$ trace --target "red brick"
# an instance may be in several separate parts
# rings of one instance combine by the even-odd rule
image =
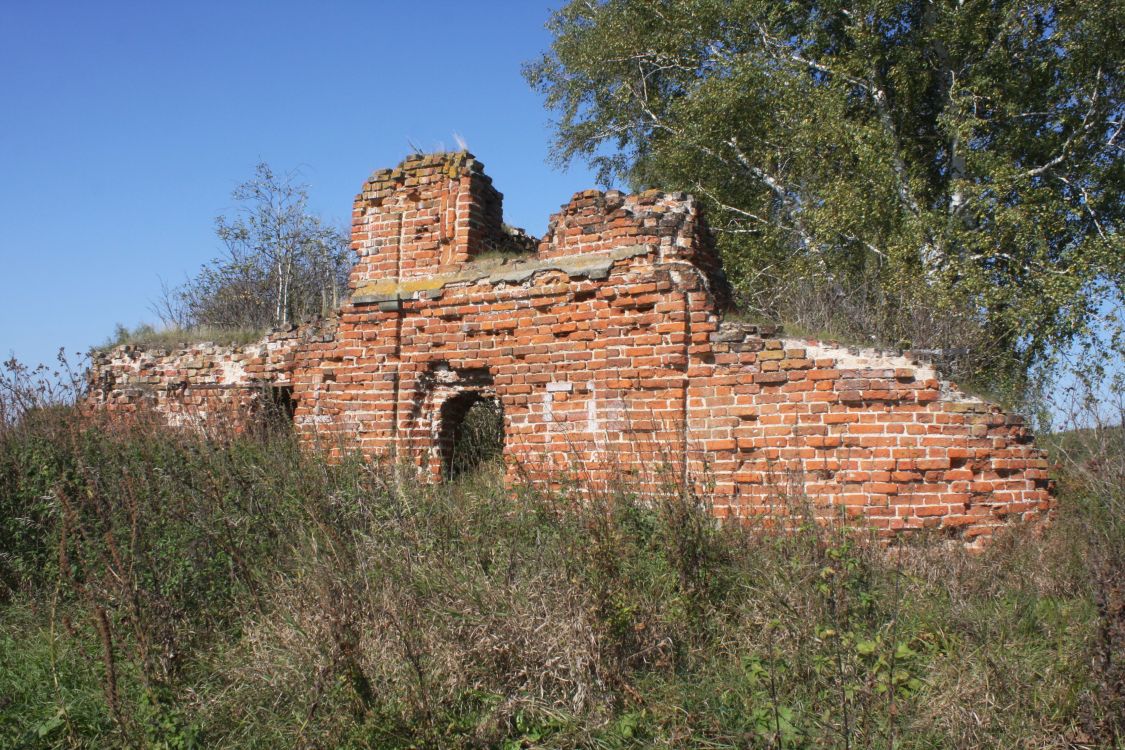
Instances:
[[[891,355],[865,355],[866,364],[842,349],[799,342],[720,321],[716,255],[702,237],[697,203],[653,191],[632,197],[586,190],[561,209],[534,254],[493,269],[511,270],[531,261],[545,264],[524,280],[493,282],[484,264],[459,277],[482,251],[511,240],[502,230],[501,199],[475,159],[465,153],[411,157],[396,169],[376,172],[354,203],[352,246],[359,256],[350,283],[372,299],[402,298],[393,311],[359,300],[344,303],[335,321],[274,333],[260,344],[238,349],[193,346],[162,356],[153,352],[116,350],[94,360],[88,404],[125,418],[150,409],[171,419],[229,420],[244,429],[264,386],[292,387],[298,435],[309,445],[348,439],[373,458],[410,454],[427,480],[442,476],[437,444],[444,399],[470,390],[496,395],[504,405],[511,473],[550,488],[560,483],[552,468],[585,461],[585,473],[598,481],[645,481],[648,467],[679,458],[686,437],[689,462],[721,501],[721,512],[738,518],[768,513],[767,501],[794,476],[818,502],[838,505],[884,532],[941,526],[962,527],[965,540],[990,536],[999,516],[1036,517],[1052,511],[1044,454],[1028,443],[1019,420],[967,398]],[[628,249],[601,279],[589,274],[588,254]],[[701,274],[682,273],[683,264],[694,264]]]

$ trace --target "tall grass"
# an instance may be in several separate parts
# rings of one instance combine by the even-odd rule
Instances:
[[[1117,540],[1120,506],[1104,502],[1097,487],[1065,483],[1058,522],[1043,532],[1015,529],[978,556],[920,537],[887,551],[853,530],[809,522],[786,535],[714,523],[705,504],[670,480],[668,490],[638,499],[625,491],[598,490],[584,501],[504,486],[488,464],[454,482],[427,486],[392,481],[391,471],[357,459],[329,464],[276,430],[215,441],[141,421],[126,429],[58,406],[27,411],[0,430],[0,581],[0,747],[479,747],[623,748],[1120,747],[1119,627],[1106,580]]]

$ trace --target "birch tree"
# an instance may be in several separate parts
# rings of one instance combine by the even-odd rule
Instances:
[[[554,116],[554,158],[561,164],[583,159],[597,168],[604,182],[692,191],[705,201],[730,275],[750,313],[857,338],[963,355],[952,365],[959,377],[1018,384],[1033,367],[1082,337],[1119,332],[1125,275],[1125,249],[1121,237],[1123,170],[1122,48],[1125,4],[1119,0],[1036,2],[1025,0],[869,0],[858,2],[743,0],[571,0],[551,17],[552,46],[524,71]]]
[[[278,174],[267,163],[259,163],[252,178],[239,185],[231,194],[239,206],[233,214],[216,218],[216,233],[224,247],[224,254],[203,267],[197,275],[174,292],[173,304],[163,304],[181,324],[231,328],[258,328],[283,327],[332,312],[339,304],[350,266],[347,234],[327,224],[309,210],[307,186],[297,181],[296,173]]]

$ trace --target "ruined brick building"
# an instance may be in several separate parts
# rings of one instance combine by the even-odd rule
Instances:
[[[988,535],[1008,518],[1035,519],[1050,509],[1046,461],[1018,419],[941,381],[934,369],[903,354],[856,350],[786,338],[766,328],[724,320],[725,289],[721,269],[696,202],[682,194],[580,192],[553,217],[539,247],[521,248],[502,224],[501,197],[470,153],[412,156],[396,168],[374,172],[354,202],[352,244],[358,258],[350,279],[350,297],[333,320],[272,334],[248,347],[193,345],[177,351],[123,347],[97,355],[91,373],[91,402],[112,411],[154,410],[175,425],[246,419],[265,398],[284,403],[302,440],[330,451],[358,449],[372,457],[415,466],[423,476],[438,481],[449,464],[452,438],[470,405],[485,399],[503,408],[504,458],[511,478],[551,484],[572,476],[588,482],[620,481],[651,485],[673,479],[694,484],[723,517],[778,513],[785,497],[802,496],[822,514],[848,514],[884,532],[937,526],[969,541]]]

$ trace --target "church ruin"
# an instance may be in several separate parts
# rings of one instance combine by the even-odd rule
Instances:
[[[823,516],[846,514],[888,535],[905,529],[938,528],[969,543],[989,535],[1010,519],[1039,519],[1051,509],[1046,461],[1020,420],[941,381],[932,367],[909,356],[787,338],[766,327],[724,320],[726,291],[720,267],[697,203],[690,196],[652,191],[636,195],[588,191],[577,194],[555,215],[538,247],[523,248],[502,226],[501,197],[471,153],[409,156],[399,167],[375,172],[354,201],[352,245],[358,257],[349,282],[350,297],[332,320],[274,333],[248,346],[191,345],[175,351],[124,346],[94,356],[89,402],[114,413],[154,410],[171,424],[196,426],[245,421],[270,402],[289,415],[302,441],[333,453],[357,449],[374,459],[412,466],[426,479],[439,481],[451,471],[454,437],[472,405],[485,401],[502,417],[504,462],[510,479],[554,486],[573,476],[585,482],[658,486],[670,480],[694,486],[722,518],[776,517],[786,498],[799,497]]]

